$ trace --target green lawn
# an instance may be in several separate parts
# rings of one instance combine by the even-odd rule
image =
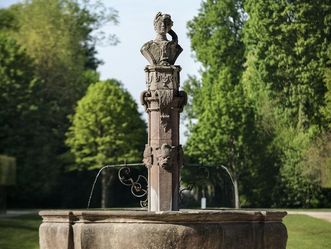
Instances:
[[[321,220],[309,217],[305,215],[289,215],[285,218],[284,222],[287,227],[289,236],[287,249],[326,249],[331,248],[331,223]],[[30,215],[14,218],[0,218],[0,249],[38,249],[38,229],[41,219],[37,216]]]
[[[326,249],[331,248],[331,223],[323,220],[317,219],[304,215],[289,215],[283,220],[288,230],[288,237],[287,249]]]
[[[30,215],[26,216],[22,216],[13,218],[0,218],[0,249],[39,249],[38,236],[38,228],[41,222],[41,218],[35,215]]]

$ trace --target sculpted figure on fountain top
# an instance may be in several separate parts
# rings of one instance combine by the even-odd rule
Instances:
[[[154,20],[154,29],[157,34],[155,39],[144,44],[142,48],[141,47],[141,52],[151,65],[158,65],[165,66],[174,65],[176,60],[179,55],[183,50],[179,44],[178,46],[178,38],[176,34],[172,29],[173,23],[169,14],[163,14],[160,12],[158,12]],[[172,38],[171,42],[166,38],[168,33]]]

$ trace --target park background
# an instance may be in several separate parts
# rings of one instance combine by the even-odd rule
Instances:
[[[0,104],[1,204],[9,209],[86,208],[91,186],[98,169],[107,164],[141,162],[146,136],[145,114],[139,102],[139,95],[145,88],[144,67],[147,63],[139,51],[144,43],[154,38],[153,19],[158,10],[171,14],[180,45],[185,49],[176,62],[183,67],[181,82],[184,89],[189,95],[189,101],[182,118],[181,142],[184,146],[186,164],[204,165],[210,167],[224,165],[230,171],[236,187],[237,205],[243,208],[329,208],[331,204],[331,80],[330,58],[331,3],[327,0],[277,1],[259,0],[177,1],[120,0],[106,1],[44,0],[16,1],[0,1]],[[99,183],[91,207],[132,207],[139,203],[115,179],[116,171],[109,171]],[[208,206],[223,207],[228,205],[220,201],[218,186],[223,177],[215,173],[210,179],[198,179],[184,167],[186,183],[194,179],[192,208],[197,204],[202,195],[207,195]],[[321,236],[331,229],[329,223],[315,225]],[[38,222],[28,217],[17,220],[35,228]],[[324,236],[321,243],[331,243]],[[9,223],[3,222],[1,226],[7,228]],[[301,222],[308,218],[300,217]],[[137,173],[144,173],[142,168]]]

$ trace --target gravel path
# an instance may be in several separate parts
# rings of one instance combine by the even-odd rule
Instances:
[[[0,214],[0,218],[7,218],[16,217],[24,215],[33,214],[38,214],[38,210],[6,210],[8,211],[4,214]]]
[[[310,211],[287,211],[289,215],[290,214],[302,214],[310,216],[316,218],[325,220],[329,222],[331,222],[331,212],[323,211],[318,212]]]

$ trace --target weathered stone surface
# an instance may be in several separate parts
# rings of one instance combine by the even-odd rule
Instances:
[[[178,38],[176,34],[172,29],[173,23],[169,14],[163,14],[160,12],[158,12],[154,20],[154,30],[156,31],[157,35],[155,39],[144,44],[142,48],[141,47],[141,52],[151,65],[163,65],[167,66],[170,65],[174,65],[177,58],[182,51],[182,49],[178,43]],[[171,42],[166,38],[168,33],[172,38]]]
[[[187,101],[187,97],[185,92],[179,90],[179,78],[180,66],[149,66],[145,67],[147,90],[141,94],[141,101],[148,115],[148,143],[145,149],[143,161],[148,169],[148,175],[149,211],[163,211],[178,210],[179,184],[180,169],[183,161],[183,154],[181,145],[179,143],[179,115]]]
[[[282,218],[287,214],[283,212],[242,211],[230,210],[220,210],[218,211],[189,211],[167,212],[123,211],[74,211],[70,212],[64,211],[43,211],[39,213],[43,218],[43,223],[40,228],[40,249],[61,249],[65,248],[72,249],[154,249],[286,249],[287,233],[286,228],[282,223]]]
[[[39,240],[40,248],[49,248],[74,249],[73,238],[72,220],[74,217],[71,212],[67,211],[52,211],[50,216],[44,217],[43,222],[39,228]]]

